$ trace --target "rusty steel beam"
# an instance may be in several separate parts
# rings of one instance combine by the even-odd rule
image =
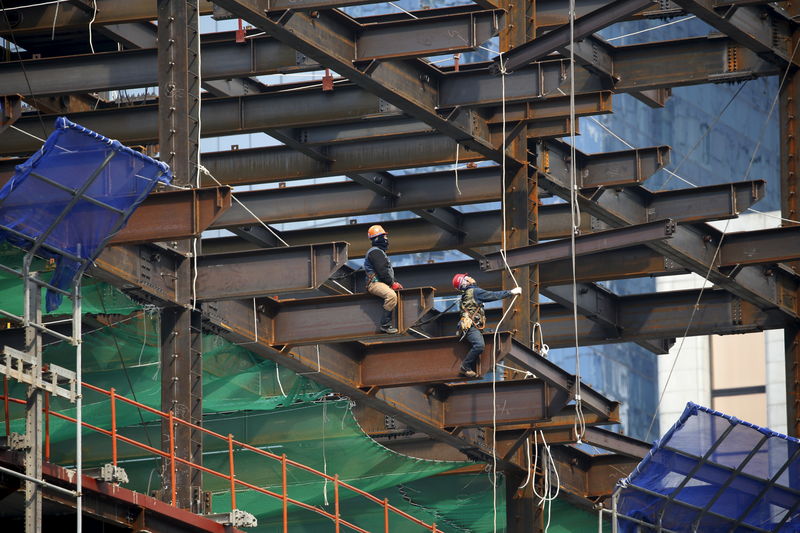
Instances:
[[[100,481],[91,476],[84,474],[82,478],[83,502],[84,513],[100,521],[136,531],[173,532],[243,533],[242,530],[221,524],[203,516],[160,501],[148,495],[132,491],[117,484]],[[45,481],[75,491],[75,471],[50,463],[43,463],[43,477]],[[57,505],[65,507],[64,511],[75,514],[76,498],[43,488],[43,497]],[[15,453],[6,450],[0,450],[0,465],[17,471],[21,468]]]
[[[363,346],[360,364],[360,378],[362,387],[393,387],[463,380],[458,376],[459,368],[470,346],[456,337],[383,343],[368,343]],[[486,347],[478,362],[478,374],[484,374],[491,370],[494,345],[494,334],[484,334]],[[507,354],[510,347],[511,338],[509,333],[499,333],[496,360],[501,362]]]
[[[732,233],[726,233],[719,255],[719,266],[725,266],[764,264],[773,264],[783,262],[795,262],[800,261],[800,226],[788,226],[771,229]]]
[[[529,349],[514,339],[506,359],[524,370],[531,372],[540,379],[566,393],[574,393],[575,383],[575,377],[550,361],[545,357]],[[609,417],[617,408],[617,403],[609,400],[582,382],[579,392],[586,408],[599,415]]]
[[[589,499],[605,498],[610,496],[614,490],[618,481],[630,474],[639,462],[639,459],[610,454],[591,456],[569,446],[551,447],[551,453],[559,473],[560,488],[571,494],[576,495]]]
[[[241,317],[246,316],[244,325],[249,333],[254,327],[258,330],[254,334],[271,346],[289,346],[327,342],[340,342],[375,336],[382,336],[378,328],[378,319],[382,312],[382,300],[369,294],[348,295],[277,301],[269,299],[259,300],[209,301],[202,304],[204,316],[215,317],[215,321],[222,328],[242,327]],[[433,307],[433,289],[427,288],[398,290],[398,303],[395,320],[400,331],[405,331],[416,324],[424,314]]]
[[[435,128],[442,134],[463,144],[466,149],[473,150],[490,159],[502,161],[504,157],[490,141],[485,120],[473,111],[456,112],[447,117],[440,115],[438,109],[439,91],[437,71],[429,65],[418,60],[393,60],[373,62],[364,70],[357,67],[358,37],[347,31],[343,22],[329,12],[323,11],[315,13],[316,17],[300,12],[288,12],[272,17],[251,0],[218,0],[217,4],[292,47],[336,71],[360,86],[388,101],[413,117]]]
[[[223,316],[206,312],[207,325],[229,340],[244,345],[255,354],[270,359],[353,399],[360,405],[379,411],[462,452],[477,460],[491,460],[491,445],[483,441],[468,429],[457,433],[447,426],[444,415],[453,387],[446,385],[383,388],[361,386],[359,366],[363,347],[355,343],[326,344],[301,346],[279,350],[269,344],[270,339],[256,333],[251,309],[246,305],[226,308]],[[535,398],[542,386],[535,380],[527,380],[520,384],[511,385],[515,390],[507,399],[512,402],[507,422],[521,417],[529,423],[544,407],[528,403]],[[484,422],[485,412],[491,409],[491,403],[471,404],[458,397],[465,421]],[[485,383],[478,386],[473,392],[486,398],[490,394],[491,384]],[[498,457],[500,467],[520,467]],[[604,419],[602,423],[608,424],[610,420]],[[562,411],[558,411],[555,416],[561,416]],[[554,412],[555,404],[549,409]]]
[[[503,72],[510,73],[563,47],[569,45],[572,40],[578,41],[587,36],[643,10],[652,6],[655,0],[615,0],[597,10],[574,19],[574,24],[562,26],[512,49],[494,60],[494,68],[497,73]]]
[[[762,310],[757,306],[724,290],[705,290],[696,308],[699,290],[690,290],[620,296],[616,296],[614,304],[618,311],[617,322],[619,329],[615,336],[610,333],[608,328],[586,317],[578,315],[578,332],[580,345],[585,346],[655,339],[665,339],[688,336],[736,334],[783,328],[787,323],[787,317],[778,309]],[[542,308],[542,325],[546,343],[552,348],[574,347],[575,342],[572,310],[564,308],[561,304],[544,304]],[[420,329],[430,336],[443,336],[452,331],[458,319],[458,313],[446,313],[435,321],[424,325]],[[498,323],[501,314],[496,310],[486,310],[489,326]],[[691,326],[687,331],[686,327],[692,314]]]
[[[667,242],[648,244],[651,248],[736,295],[766,309],[777,308],[791,318],[798,318],[798,302],[795,296],[800,282],[795,274],[778,268],[768,276],[759,266],[744,266],[732,276],[716,267],[715,251],[722,238],[721,232],[706,224],[680,224],[672,239]],[[759,199],[763,193],[764,182],[757,181],[705,187],[692,190],[691,203],[687,204],[685,198],[678,200],[685,191],[671,191],[664,197],[654,196],[640,187],[629,187],[614,191],[607,190],[589,197],[579,193],[578,198],[582,211],[593,215],[613,227],[620,227],[649,220],[653,214],[648,203],[659,197],[663,202],[663,210],[654,209],[656,217],[663,217],[665,213],[703,210],[703,216],[707,217],[712,214],[708,209],[711,198],[728,198],[727,207],[718,202],[719,216],[733,217]],[[553,166],[552,159],[568,157],[559,147],[551,144],[546,148],[537,148],[536,164],[545,189],[562,198],[569,199],[572,195],[567,172]],[[542,172],[544,160],[550,160],[549,172]]]
[[[199,257],[197,265],[196,296],[198,300],[222,300],[261,297],[282,292],[291,292],[317,289],[321,285],[346,262],[348,244],[344,242],[335,242],[291,247],[285,247],[230,254],[223,254]]]
[[[109,245],[113,245],[174,240],[200,236],[202,232],[209,228],[232,204],[232,190],[228,187],[178,190],[151,194],[134,212],[126,225],[110,239]]]
[[[574,255],[579,256],[617,249],[671,238],[676,228],[675,222],[670,219],[634,225],[617,229],[598,232],[575,238],[574,249]],[[560,239],[543,243],[508,250],[503,254],[498,253],[488,254],[481,262],[481,270],[502,270],[506,264],[511,267],[549,262],[567,259],[573,252],[573,247],[570,239]]]
[[[500,242],[499,211],[489,211],[464,214],[460,228],[463,234],[456,235],[423,219],[409,219],[393,221],[386,228],[392,235],[392,242],[389,253],[407,253],[454,249],[466,247],[477,247]],[[366,232],[371,223],[340,226],[321,226],[309,229],[287,231],[282,233],[283,238],[291,245],[310,244],[318,242],[344,241],[351,244],[349,252],[351,258],[363,257],[369,247],[369,241],[365,238]],[[203,244],[203,254],[212,254],[251,250],[259,247],[242,239],[229,237],[225,238],[204,239]],[[542,219],[540,230],[545,239],[563,237],[568,232],[569,224],[563,220],[568,217],[568,209],[559,208],[554,210]],[[590,226],[590,219],[584,216],[586,228]]]
[[[191,296],[188,292],[179,290],[176,282],[180,266],[185,259],[182,255],[155,246],[143,245],[107,246],[95,261],[89,271],[92,276],[107,282],[143,300],[169,306],[174,305],[182,306],[189,305]]]
[[[641,460],[648,454],[652,447],[649,443],[606,429],[598,427],[587,427],[580,439],[585,443],[607,451],[635,459]],[[549,445],[558,444],[571,444],[577,441],[573,429],[549,429],[544,431],[546,441]]]
[[[6,131],[20,119],[22,113],[21,108],[22,98],[18,95],[5,95],[0,98],[0,135]]]
[[[673,0],[673,3],[729,36],[740,44],[783,67],[791,62],[797,67],[798,61],[790,56],[791,33],[797,26],[787,15],[779,15],[771,6],[747,5],[721,6],[714,0]]]
[[[563,408],[569,400],[569,395],[565,392],[536,379],[496,382],[493,387],[485,383],[458,385],[452,387],[445,402],[443,421],[444,427],[461,427],[500,426],[523,423],[532,423],[546,420]]]

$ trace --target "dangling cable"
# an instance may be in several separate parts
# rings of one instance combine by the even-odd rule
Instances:
[[[573,429],[579,445],[585,433],[585,420],[582,409],[582,402],[580,394],[581,380],[580,352],[578,330],[576,258],[576,247],[575,238],[580,225],[580,213],[578,209],[578,191],[576,175],[576,152],[575,123],[576,117],[575,94],[575,66],[574,49],[575,43],[574,32],[575,10],[575,0],[570,0],[569,9],[570,43],[569,63],[570,83],[569,103],[570,107],[570,166],[569,170],[570,180],[570,209],[572,227],[570,232],[572,279],[573,321],[574,330],[576,363],[574,399],[575,403],[575,419]]]
[[[461,196],[461,191],[459,187],[459,179],[458,175],[459,165],[459,150],[460,146],[458,142],[456,142],[456,146],[455,163],[454,167],[455,179],[455,185],[459,196]]]

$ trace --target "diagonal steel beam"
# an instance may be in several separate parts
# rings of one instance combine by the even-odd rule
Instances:
[[[648,246],[733,293],[766,309],[778,308],[789,317],[798,318],[797,301],[795,297],[798,285],[797,275],[778,268],[768,276],[757,266],[746,266],[731,275],[720,271],[716,249],[722,237],[721,233],[710,226],[702,224],[681,224],[669,243],[655,243]],[[613,226],[618,227],[647,220],[650,214],[639,189],[630,187],[616,191],[605,191],[590,198],[579,194],[580,208]],[[549,158],[551,162],[558,147],[549,146],[537,148],[538,171],[545,189],[565,199],[570,197],[569,181],[565,172],[556,170],[552,164],[548,167],[551,172],[542,172],[543,150],[551,151]],[[735,215],[760,197],[764,182],[745,182],[725,186],[731,198],[736,200],[727,207],[728,216]],[[696,203],[688,206],[684,204],[681,209],[703,206],[702,195],[694,196]],[[722,191],[709,188],[708,193],[713,196]],[[668,201],[666,205],[676,205]]]
[[[419,61],[402,61],[394,60],[375,62],[357,63],[357,39],[346,31],[342,23],[326,11],[317,12],[313,18],[310,14],[289,11],[272,17],[267,14],[252,0],[219,0],[218,4],[295,49],[306,54],[367,90],[383,98],[410,115],[428,124],[443,134],[461,143],[469,150],[473,150],[490,159],[501,160],[501,156],[489,140],[485,121],[474,112],[455,113],[452,117],[441,116],[437,110],[439,103],[438,76],[436,70]]]
[[[668,239],[672,236],[676,229],[676,223],[670,219],[665,219],[611,230],[603,231],[581,236],[575,238],[574,249],[574,255],[579,256]],[[481,262],[481,269],[486,270],[502,270],[506,264],[511,267],[550,262],[569,258],[573,251],[571,239],[560,239],[509,250],[504,253],[487,254]]]
[[[571,28],[566,24],[509,51],[494,60],[494,70],[498,73],[502,71],[510,73],[563,47],[570,43]],[[587,36],[643,10],[651,6],[654,0],[616,0],[601,8],[576,19],[572,29],[574,40],[578,41]]]
[[[719,6],[719,2],[714,0],[672,0],[675,4],[727,35],[737,42],[783,67],[791,61],[796,67],[799,61],[790,57],[791,52],[790,47],[792,31],[796,28],[796,23],[786,16],[779,15],[777,11],[766,5],[747,5]]]

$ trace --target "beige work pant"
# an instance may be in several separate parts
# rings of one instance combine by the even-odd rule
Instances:
[[[367,289],[370,294],[384,299],[383,306],[384,310],[389,311],[393,310],[397,304],[397,294],[391,287],[382,282],[374,281],[368,285]]]

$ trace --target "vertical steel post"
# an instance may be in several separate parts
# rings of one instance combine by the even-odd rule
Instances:
[[[282,481],[282,511],[283,533],[288,533],[288,494],[287,471],[287,458],[285,452],[281,457]]]
[[[798,169],[798,144],[800,133],[800,100],[800,76],[795,69],[789,69],[780,91],[780,108],[779,121],[781,145],[781,212],[784,219],[795,221],[800,219],[798,212],[798,194],[800,187]],[[784,328],[786,383],[787,426],[789,435],[800,436],[800,325],[795,323]],[[785,3],[784,7],[792,17],[800,15],[800,2],[793,0]],[[787,47],[790,53],[795,50],[800,34],[796,31]],[[782,226],[796,225],[797,223],[784,220]],[[796,272],[800,263],[794,263],[790,265]]]
[[[112,462],[113,466],[117,467],[117,435],[116,412],[116,399],[115,388],[111,386],[110,391],[111,422],[112,453]]]
[[[8,376],[4,375],[3,379],[4,401],[5,432],[7,437],[10,436],[10,419],[8,395],[9,395],[8,380]]]
[[[50,393],[45,391],[44,402],[44,414],[45,436],[45,442],[44,453],[45,461],[49,462],[50,456],[50,431],[49,433],[50,425],[49,423],[50,419]]]
[[[197,183],[200,119],[200,41],[198,0],[158,0],[159,135],[161,160],[169,164],[173,172],[175,185],[193,185]],[[177,288],[179,297],[186,307],[165,310],[162,322],[162,411],[173,411],[175,416],[197,425],[202,424],[202,380],[199,317],[194,317],[190,307],[192,279],[191,241],[175,242],[175,250],[187,257],[178,270]],[[181,463],[178,467],[178,486],[169,488],[177,490],[178,506],[201,512],[202,474],[200,470]],[[202,466],[202,436],[198,430],[182,426],[175,429],[175,453],[181,458]],[[165,445],[167,434],[162,422],[162,449]]]
[[[32,281],[36,274],[30,271],[32,256],[27,254],[24,261],[23,278],[25,295],[24,308],[25,350],[33,362],[31,370],[33,376],[41,376],[42,360],[42,348],[41,333],[30,323],[41,323],[41,288]],[[43,391],[36,386],[28,386],[26,396],[26,427],[25,474],[36,479],[42,479],[42,431]],[[26,480],[25,485],[25,533],[40,533],[42,529],[42,497],[40,485]]]
[[[231,499],[231,511],[236,510],[235,480],[234,460],[233,449],[233,437],[231,433],[228,436],[229,470],[230,481]]]
[[[527,164],[511,164],[510,159],[520,162],[528,162],[527,137],[526,127],[521,127],[516,135],[506,140],[506,166],[503,186],[505,190],[505,243],[507,250],[528,245],[538,241],[538,183],[535,173],[531,172]],[[514,302],[515,309],[502,327],[512,329],[515,339],[528,346],[532,345],[533,324],[539,321],[539,268],[535,265],[513,269],[514,276],[523,293]],[[516,488],[522,483],[515,472],[506,472],[506,517],[508,533],[539,531],[541,527],[541,516],[537,517],[533,495],[529,489],[518,494]],[[506,7],[506,26],[500,31],[500,51],[506,52],[534,38],[534,18],[535,2],[508,0]],[[514,281],[504,268],[502,283],[504,289],[514,288]],[[506,122],[505,134],[509,136],[517,124],[512,122]]]
[[[74,281],[73,294],[72,336],[76,351],[76,423],[76,490],[77,494],[76,501],[76,533],[82,533],[82,510],[83,506],[82,493],[82,470],[83,466],[82,455],[82,307],[81,276]]]

